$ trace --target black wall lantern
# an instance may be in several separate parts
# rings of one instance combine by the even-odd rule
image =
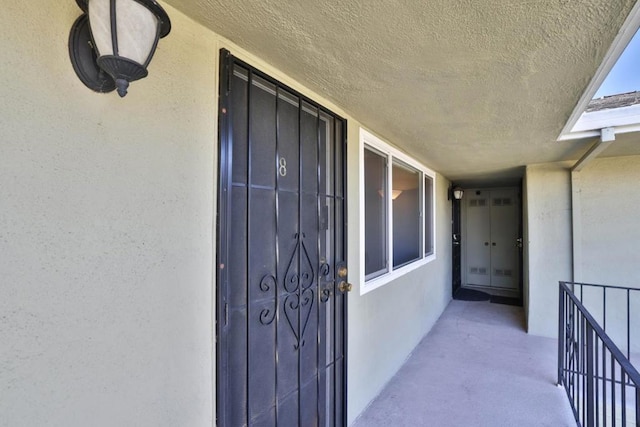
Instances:
[[[464,190],[460,187],[458,186],[454,186],[456,187],[449,187],[448,196],[448,200],[460,200],[462,199],[464,194]]]
[[[75,0],[84,13],[75,22],[71,30],[69,41],[69,50],[72,64],[77,75],[86,86],[97,92],[106,93],[116,89],[121,97],[125,96],[130,82],[146,77],[148,73],[147,68],[153,56],[159,39],[169,34],[171,25],[168,15],[155,0]]]
[[[464,190],[462,188],[455,186],[452,190],[452,194],[454,199],[456,200],[460,200],[462,199],[464,194]]]

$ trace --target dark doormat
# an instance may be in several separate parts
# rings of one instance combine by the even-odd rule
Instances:
[[[499,296],[495,296],[495,295],[490,297],[490,302],[493,303],[508,305],[517,306],[522,306],[522,302],[517,298]]]
[[[459,288],[454,295],[454,299],[458,300],[469,301],[488,301],[492,298],[490,295],[484,292],[476,290],[464,288]]]

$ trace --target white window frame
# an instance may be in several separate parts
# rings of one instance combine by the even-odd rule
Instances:
[[[360,177],[359,175],[360,207],[359,213],[360,245],[360,296],[385,285],[410,272],[435,260],[437,256],[436,205],[436,175],[434,171],[362,128],[360,128],[359,165]],[[421,172],[422,185],[421,183],[422,193],[421,198],[422,208],[421,212],[425,212],[424,187],[425,175],[432,179],[432,190],[431,194],[432,244],[433,252],[425,256],[426,240],[426,234],[423,226],[421,227],[422,239],[421,258],[395,269],[393,267],[393,213],[391,197],[387,197],[387,204],[386,208],[387,216],[387,258],[388,272],[365,281],[365,198],[364,155],[367,146],[386,157],[387,171],[386,194],[391,194],[393,178],[393,160],[399,160]],[[421,218],[425,218],[422,213]]]

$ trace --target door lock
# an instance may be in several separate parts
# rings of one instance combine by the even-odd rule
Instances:
[[[348,283],[345,281],[341,281],[338,287],[339,290],[344,293],[353,291],[352,290],[352,284]]]
[[[348,273],[348,271],[346,267],[344,266],[340,266],[337,272],[338,277],[342,278],[346,278]]]

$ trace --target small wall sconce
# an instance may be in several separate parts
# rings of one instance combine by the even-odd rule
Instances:
[[[75,0],[84,13],[73,24],[69,39],[69,53],[75,72],[85,85],[96,92],[107,93],[116,89],[121,97],[125,97],[130,82],[146,77],[148,73],[147,68],[153,56],[159,40],[169,34],[171,27],[170,19],[161,6],[154,0]]]
[[[455,200],[460,200],[462,199],[464,194],[464,190],[463,189],[459,187],[454,187],[452,193],[453,191],[453,196]]]
[[[461,187],[457,186],[455,187],[450,187],[449,192],[449,200],[453,199],[455,200],[459,200],[463,199],[464,191]]]

